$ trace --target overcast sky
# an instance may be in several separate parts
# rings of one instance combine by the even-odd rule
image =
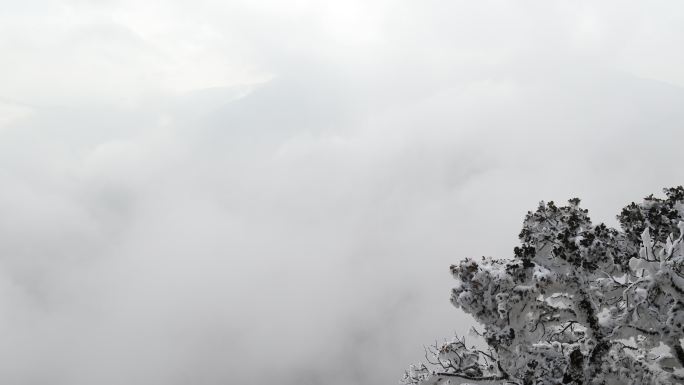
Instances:
[[[290,385],[395,384],[408,364],[423,358],[423,345],[468,330],[469,319],[449,304],[449,265],[466,256],[511,256],[524,213],[541,201],[580,197],[595,221],[612,223],[621,206],[684,181],[684,3],[677,1],[479,1],[71,0],[0,1],[0,383],[12,385],[162,385],[267,384]]]

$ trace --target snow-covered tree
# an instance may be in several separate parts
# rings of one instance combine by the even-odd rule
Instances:
[[[540,204],[537,210],[526,215],[519,237],[521,242],[510,259],[465,259],[450,268],[457,283],[450,296],[452,304],[469,314],[482,325],[479,334],[487,345],[484,349],[466,345],[465,339],[458,338],[426,349],[427,362],[412,366],[405,372],[404,383],[425,385],[460,384],[600,384],[604,385],[669,384],[684,384],[684,350],[682,346],[684,329],[684,187],[664,189],[665,199],[648,196],[641,204],[631,203],[617,216],[622,230],[613,229],[604,224],[592,225],[587,210],[580,208],[580,199],[570,199],[569,205],[560,207],[551,202]]]

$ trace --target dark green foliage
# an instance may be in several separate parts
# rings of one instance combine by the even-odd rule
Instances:
[[[641,235],[647,226],[651,234],[655,241],[663,243],[666,242],[667,237],[671,232],[676,237],[680,235],[677,225],[682,219],[682,203],[684,200],[684,187],[680,186],[672,188],[666,188],[663,190],[666,196],[664,200],[651,195],[645,198],[644,203],[640,204],[632,203],[625,207],[617,217],[623,230],[630,241],[634,243],[639,244],[641,240]]]
[[[602,223],[593,227],[588,215],[588,210],[579,207],[580,199],[574,198],[569,200],[569,206],[556,206],[552,201],[547,203],[541,202],[537,210],[526,215],[522,230],[519,235],[522,245],[513,249],[516,258],[526,261],[532,260],[538,252],[543,250],[550,253],[553,257],[562,259],[574,266],[594,270],[603,264],[616,264],[625,268],[628,259],[621,258],[617,252],[621,238],[616,230],[608,227]]]
[[[594,227],[589,218],[587,210],[579,207],[580,199],[574,198],[569,200],[569,205],[559,207],[552,201],[547,203],[541,202],[537,210],[526,215],[522,230],[519,235],[522,245],[514,249],[515,258],[525,261],[531,261],[540,250],[551,251],[552,257],[562,259],[574,266],[594,270],[600,266],[613,264],[624,271],[630,258],[637,256],[641,243],[641,235],[647,227],[656,243],[665,243],[670,234],[676,237],[680,235],[677,225],[683,219],[684,205],[684,186],[664,189],[666,199],[657,198],[652,195],[645,198],[642,204],[632,203],[625,207],[617,217],[622,228],[622,233],[602,223]]]

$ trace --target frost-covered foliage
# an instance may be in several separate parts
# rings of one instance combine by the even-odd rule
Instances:
[[[600,384],[604,385],[653,384],[683,384],[684,351],[681,341],[684,334],[684,187],[665,189],[666,199],[649,196],[640,204],[633,203],[624,208],[618,218],[622,230],[610,228],[603,224],[593,225],[585,209],[579,207],[580,199],[572,199],[567,206],[560,207],[551,202],[540,204],[537,210],[526,215],[520,235],[521,245],[515,248],[513,259],[466,259],[450,268],[457,282],[450,301],[483,325],[482,336],[489,349],[469,348],[461,338],[427,349],[427,363],[411,366],[404,376],[404,383],[425,385],[458,384]]]

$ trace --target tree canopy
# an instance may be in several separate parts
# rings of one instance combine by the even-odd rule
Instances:
[[[648,196],[640,203],[628,204],[617,217],[621,229],[610,228],[604,224],[593,225],[586,209],[581,208],[579,199],[571,199],[566,206],[541,202],[536,210],[527,213],[519,236],[521,244],[514,249],[512,258],[467,258],[452,266],[451,272],[457,283],[451,294],[451,304],[471,315],[481,326],[479,333],[487,347],[467,346],[465,339],[457,338],[426,349],[426,362],[412,366],[405,372],[404,383],[425,385],[460,384],[590,384],[595,385],[684,384],[684,351],[681,341],[684,336],[684,187],[664,188],[665,198]]]

